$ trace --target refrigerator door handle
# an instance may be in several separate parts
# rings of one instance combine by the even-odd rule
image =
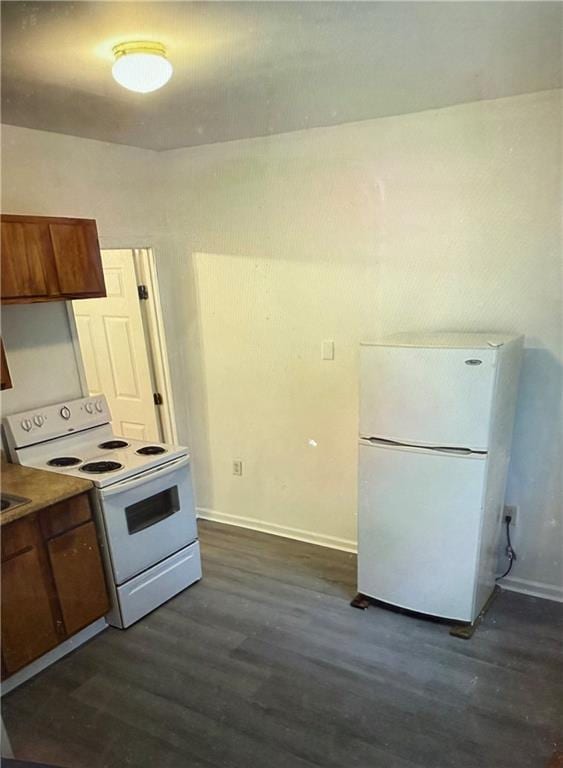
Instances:
[[[377,445],[384,445],[399,447],[420,447],[418,446],[413,446],[410,444],[388,439],[373,437],[368,437],[360,436],[360,439],[365,440],[372,444]]]
[[[454,455],[486,455],[487,451],[475,451],[468,448],[464,448],[451,446],[443,446],[417,445],[383,438],[367,437],[362,436],[361,439],[365,440],[374,445],[409,448],[413,449],[430,450],[442,453],[446,453]]]

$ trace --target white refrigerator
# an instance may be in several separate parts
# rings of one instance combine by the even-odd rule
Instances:
[[[396,606],[437,617],[472,622],[477,616],[494,588],[498,541],[501,528],[511,440],[524,337],[495,334],[440,333],[436,334],[397,334],[378,343],[362,343],[360,355],[361,380],[360,395],[358,547],[358,592]]]

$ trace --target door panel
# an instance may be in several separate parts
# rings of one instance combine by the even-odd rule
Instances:
[[[97,234],[95,222],[85,221],[79,225],[75,223],[71,224],[53,223],[49,225],[50,232],[59,285],[61,293],[74,296],[82,294],[104,294],[104,280],[99,260]]]
[[[107,294],[106,298],[84,299],[73,303],[79,340],[90,394],[104,393],[108,400],[115,433],[126,437],[161,441],[160,427],[154,402],[152,377],[139,301],[132,250],[102,250],[102,260]]]
[[[119,434],[125,437],[140,440],[148,440],[148,438],[145,424],[137,423],[133,423],[128,421],[120,420],[119,425]]]
[[[104,326],[106,337],[114,390],[118,398],[139,398],[140,392],[136,362],[133,352],[133,342],[130,321],[129,317],[119,317],[105,316],[104,321]]]
[[[486,465],[485,458],[452,456],[419,449],[401,449],[361,444],[359,469],[358,576],[359,592],[404,608],[437,616],[466,621],[472,620],[473,598],[477,552]]]
[[[360,434],[394,440],[398,442],[425,445],[464,447],[487,451],[490,414],[494,387],[497,352],[493,349],[455,349],[378,346],[361,346]]]
[[[94,339],[94,332],[93,328],[94,322],[92,316],[76,314],[75,316],[83,361],[87,376],[89,395],[97,395],[104,394],[103,391],[97,356],[98,352]],[[84,304],[86,300],[82,300],[80,304]]]

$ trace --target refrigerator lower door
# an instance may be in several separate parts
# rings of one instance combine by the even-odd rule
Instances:
[[[474,596],[487,457],[454,455],[416,448],[399,448],[361,443],[359,467],[358,564],[358,588],[361,593],[400,607],[434,616],[471,622],[474,618]]]

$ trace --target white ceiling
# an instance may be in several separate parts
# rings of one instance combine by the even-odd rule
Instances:
[[[26,2],[15,0],[2,3],[2,122],[155,149],[165,149],[270,134],[416,111],[562,86],[562,3],[543,2]],[[126,91],[111,79],[112,46],[119,41],[144,38],[165,42],[175,69],[171,82],[160,91],[143,95]]]

